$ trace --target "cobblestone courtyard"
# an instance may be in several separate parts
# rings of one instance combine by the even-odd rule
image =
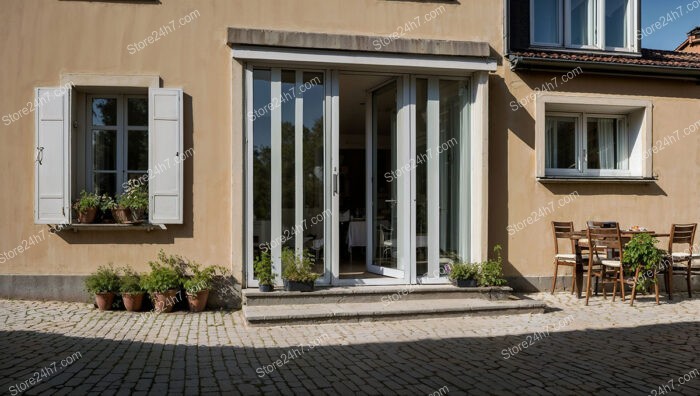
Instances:
[[[595,297],[588,308],[567,293],[554,295],[534,294],[526,297],[546,301],[551,308],[547,314],[456,318],[272,327],[247,327],[240,312],[177,313],[145,318],[125,312],[100,312],[86,304],[0,300],[0,391],[12,394],[88,394],[322,394],[496,394],[500,395],[581,394],[656,395],[672,392],[700,395],[700,299],[665,301],[659,307],[647,296],[633,306]],[[38,384],[30,383],[30,377],[41,380]]]

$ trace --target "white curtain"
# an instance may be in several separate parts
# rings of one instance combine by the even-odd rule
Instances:
[[[545,168],[557,168],[557,142],[556,119],[550,118],[552,117],[547,117],[545,126],[546,130],[545,139],[546,150],[545,161]]]
[[[617,120],[617,169],[625,170],[629,169],[629,162],[628,135],[627,130],[625,124],[625,120],[619,119]]]
[[[616,169],[615,156],[615,126],[614,124],[616,120],[612,119],[598,119],[598,142],[600,169]]]

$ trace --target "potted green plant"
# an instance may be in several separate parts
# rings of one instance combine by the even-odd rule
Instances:
[[[124,193],[119,196],[117,200],[117,203],[120,208],[125,208],[129,210],[130,217],[130,221],[137,223],[141,221],[148,209],[149,198],[147,186],[139,181],[131,178],[127,183]]]
[[[297,256],[293,249],[285,247],[282,251],[281,258],[283,270],[282,277],[285,284],[285,290],[290,291],[310,292],[314,290],[314,282],[320,275],[311,271],[312,265],[311,259],[307,251],[302,252],[301,257]]]
[[[130,267],[126,267],[122,269],[123,274],[120,280],[120,290],[124,304],[126,310],[130,312],[137,312],[141,309],[143,301],[144,291],[142,284],[142,280],[140,275]]]
[[[142,286],[150,293],[157,312],[167,313],[172,311],[179,298],[176,298],[181,292],[180,288],[182,283],[180,275],[176,269],[168,265],[157,262],[149,262],[151,272],[144,276],[142,282]]]
[[[189,270],[191,273],[184,282],[189,308],[190,312],[202,312],[206,307],[210,291],[214,282],[214,278],[218,275],[223,275],[226,271],[223,267],[217,266],[210,266],[202,269],[200,265],[193,261],[188,263]]]
[[[458,261],[452,264],[449,276],[450,281],[457,287],[477,287],[479,271],[479,267],[470,263]]]
[[[483,287],[490,286],[504,286],[507,282],[503,277],[503,273],[502,258],[500,253],[502,249],[500,245],[495,245],[494,248],[495,259],[489,259],[479,264],[478,284]]]
[[[100,206],[100,202],[101,200],[100,196],[94,193],[88,193],[84,190],[80,192],[80,196],[73,206],[77,213],[79,223],[88,224],[94,222],[98,210]]]
[[[274,289],[274,278],[272,272],[272,266],[271,257],[269,251],[263,251],[259,256],[255,258],[254,263],[254,271],[258,280],[259,288],[260,292],[272,292]]]
[[[116,270],[111,266],[102,266],[98,267],[97,271],[88,276],[85,280],[85,285],[88,292],[95,294],[95,299],[97,307],[103,311],[110,310],[115,296],[115,292],[118,292],[120,287],[120,279]]]
[[[101,197],[101,210],[106,213],[110,212],[114,220],[119,223],[131,223],[131,218],[130,209],[120,206],[114,198],[105,194]]]
[[[658,240],[650,234],[646,233],[640,233],[633,236],[625,246],[623,253],[622,261],[627,267],[629,273],[635,276],[637,291],[646,291],[650,285],[656,282],[656,278],[654,274],[660,272],[659,267],[664,258],[664,251],[656,247]],[[641,272],[644,276],[639,276]]]

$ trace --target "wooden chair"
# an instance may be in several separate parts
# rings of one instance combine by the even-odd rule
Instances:
[[[619,284],[621,297],[625,301],[624,288],[625,283],[622,263],[623,253],[623,246],[618,222],[598,222],[588,221],[587,237],[590,248],[589,253],[586,287],[586,300],[585,305],[588,305],[589,300],[591,293],[591,277],[594,277],[602,283],[604,299],[607,298],[605,284],[608,283],[613,283],[613,297],[612,301],[614,302],[616,297],[618,284]],[[607,253],[611,249],[615,249],[619,251],[619,257],[615,257],[609,258]]]
[[[672,300],[673,275],[685,275],[686,279],[687,289],[689,298],[692,298],[691,275],[693,274],[692,263],[693,259],[700,259],[700,254],[693,252],[694,237],[696,232],[697,224],[673,224],[671,229],[668,250],[668,255],[666,258],[668,264],[665,270],[665,284],[669,298]],[[687,244],[687,249],[683,251],[674,252],[674,244]]]
[[[572,277],[572,295],[575,291],[576,287],[576,272],[576,258],[574,242],[570,237],[571,233],[574,232],[574,227],[573,222],[559,222],[553,221],[552,224],[553,229],[555,253],[554,256],[554,272],[553,276],[552,289],[551,293],[554,294],[555,290],[559,266],[565,266],[572,267],[573,276]],[[566,240],[570,245],[572,253],[561,253],[559,249],[559,240]]]

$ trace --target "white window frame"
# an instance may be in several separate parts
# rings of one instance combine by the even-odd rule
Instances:
[[[535,46],[548,47],[564,47],[564,0],[557,0],[559,3],[559,8],[561,11],[558,16],[558,21],[557,19],[558,26],[559,42],[535,42],[535,25],[536,21],[535,8],[535,0],[530,0],[530,39],[531,45]]]
[[[629,123],[628,116],[624,114],[599,114],[583,112],[579,113],[553,112],[548,112],[545,116],[545,120],[549,117],[574,118],[576,121],[575,134],[576,148],[575,147],[577,169],[549,168],[544,169],[547,176],[563,176],[604,177],[632,177],[629,165],[627,169],[588,169],[588,119],[593,118],[599,119],[604,118],[618,120],[618,126],[621,119],[624,131],[629,133]],[[628,140],[627,145],[628,164],[631,156],[631,152]]]
[[[644,154],[650,151],[652,143],[652,101],[604,95],[592,96],[550,93],[538,96],[536,103],[535,118],[536,140],[535,144],[536,156],[536,175],[537,179],[560,178],[565,177],[588,179],[604,178],[625,179],[652,179],[652,157]],[[585,126],[585,117],[602,118],[626,118],[625,126],[628,132],[628,170],[586,170],[584,162],[579,165],[578,171],[573,172],[546,168],[546,116],[551,115],[563,115],[570,116],[580,116],[577,129],[581,131],[579,139],[586,138],[583,133]],[[579,152],[583,149],[581,140]],[[579,154],[579,161],[584,158]]]
[[[85,138],[86,156],[86,164],[85,175],[86,187],[88,191],[95,192],[94,179],[95,172],[94,163],[93,130],[98,129],[116,131],[117,150],[115,175],[116,185],[115,195],[123,193],[123,185],[128,179],[128,173],[143,173],[147,174],[149,170],[141,171],[128,169],[128,131],[148,131],[148,125],[144,126],[134,126],[128,125],[127,104],[128,99],[133,98],[148,99],[148,94],[131,94],[127,95],[121,94],[90,94],[85,96],[86,120]],[[92,124],[92,100],[98,98],[117,99],[117,126],[97,126]],[[105,171],[101,173],[112,173]]]
[[[560,42],[556,43],[535,42],[535,26],[536,20],[534,0],[530,1],[530,42],[532,46],[537,47],[563,48],[568,49],[595,50],[603,50],[613,52],[638,52],[637,32],[638,28],[638,15],[639,11],[638,0],[631,0],[628,2],[627,17],[627,41],[624,47],[618,47],[608,46],[605,41],[605,16],[606,0],[593,0],[596,9],[594,13],[595,20],[592,27],[595,37],[593,45],[575,45],[571,43],[571,0],[560,0],[560,6],[561,12],[558,19]]]

